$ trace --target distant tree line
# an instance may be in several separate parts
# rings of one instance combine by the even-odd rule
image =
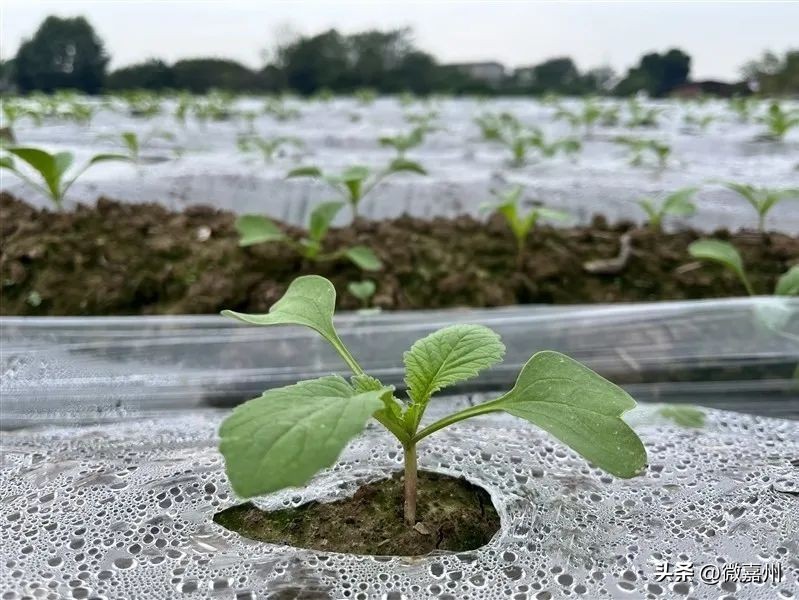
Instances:
[[[241,92],[292,92],[308,95],[323,91],[346,93],[367,87],[381,93],[411,92],[417,94],[442,93],[604,95],[627,96],[643,92],[653,97],[661,97],[690,80],[691,57],[679,49],[647,54],[621,78],[606,66],[581,72],[569,57],[558,57],[508,73],[497,63],[478,65],[441,65],[429,54],[415,47],[409,30],[369,31],[347,35],[333,29],[311,36],[302,36],[278,47],[270,64],[256,71],[232,60],[210,57],[180,60],[170,65],[159,59],[153,59],[107,72],[109,59],[102,41],[84,17],[62,18],[49,16],[34,35],[22,44],[14,59],[0,63],[0,81],[14,84],[21,93],[73,88],[90,94],[118,90],[182,90],[198,93],[219,89]],[[743,75],[765,94],[799,94],[799,51],[788,51],[783,59],[771,53],[745,66]],[[492,76],[483,75],[486,67]]]

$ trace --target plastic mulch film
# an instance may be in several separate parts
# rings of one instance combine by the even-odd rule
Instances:
[[[689,402],[765,415],[799,417],[799,390],[796,377],[799,360],[799,299],[756,298],[613,305],[533,306],[480,310],[459,310],[340,315],[336,322],[340,335],[367,371],[388,383],[403,387],[402,354],[415,340],[439,328],[458,322],[484,323],[499,333],[508,349],[505,361],[457,391],[495,390],[511,386],[521,366],[536,350],[559,350],[583,362],[630,391],[640,401]],[[338,356],[319,336],[307,329],[290,327],[254,327],[217,316],[162,316],[154,317],[28,318],[0,318],[2,374],[0,389],[3,428],[12,428],[34,423],[89,422],[141,416],[167,410],[207,406],[229,406],[260,394],[262,390],[346,369]]]
[[[707,409],[702,428],[684,428],[660,416],[657,407],[646,405],[626,417],[647,446],[649,467],[641,476],[623,481],[600,471],[538,429],[506,415],[480,417],[438,432],[419,445],[419,468],[465,478],[487,490],[501,518],[501,528],[486,546],[462,553],[437,552],[421,557],[377,557],[308,550],[251,541],[212,522],[212,515],[242,501],[233,495],[217,448],[216,431],[225,410],[199,409],[117,423],[51,427],[5,432],[1,439],[0,487],[3,491],[0,585],[4,598],[71,598],[225,600],[287,599],[328,600],[554,600],[563,598],[750,599],[796,598],[799,593],[797,554],[799,470],[793,462],[799,452],[799,422]],[[322,471],[305,488],[285,490],[254,501],[266,510],[351,496],[358,486],[401,469],[399,445],[377,426],[370,426],[345,451],[333,468]],[[431,419],[463,406],[465,398],[440,398],[429,407]]]

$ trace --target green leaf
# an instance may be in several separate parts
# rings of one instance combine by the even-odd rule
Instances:
[[[647,214],[650,220],[654,224],[658,224],[660,220],[660,216],[657,210],[651,200],[647,198],[636,201]]]
[[[788,296],[799,296],[799,264],[793,266],[784,274],[778,280],[775,291],[775,295]]]
[[[357,165],[346,168],[340,175],[334,177],[337,181],[345,183],[361,182],[362,181],[369,177],[370,172],[368,168],[364,166]]]
[[[347,287],[348,291],[354,296],[360,300],[367,301],[373,296],[376,290],[376,285],[374,281],[368,279],[358,282],[348,282]]]
[[[638,475],[646,467],[647,455],[642,442],[631,428],[621,419],[621,415],[633,408],[636,403],[626,392],[578,362],[558,352],[545,351],[537,353],[525,364],[512,390],[489,405],[529,421],[547,431],[598,467],[618,477],[629,478]]]
[[[348,442],[361,432],[371,415],[384,406],[381,398],[387,389],[358,393],[340,376],[328,376],[265,392],[261,397],[249,401],[236,408],[220,427],[220,451],[225,459],[227,475],[236,494],[242,497],[250,497],[305,484],[320,470],[333,465]]]
[[[310,214],[310,219],[309,234],[312,240],[319,241],[322,239],[328,230],[332,221],[340,210],[344,207],[344,203],[340,202],[327,202],[318,205]]]
[[[240,237],[239,246],[247,246],[260,243],[280,241],[287,239],[285,235],[271,220],[259,215],[242,215],[236,219],[234,226]]]
[[[720,240],[708,239],[693,242],[688,248],[689,254],[695,258],[712,261],[722,264],[736,273],[751,295],[753,295],[749,285],[740,254],[732,244]]]
[[[121,135],[122,140],[128,149],[132,154],[138,154],[140,149],[137,135],[133,132],[123,132]]]
[[[332,322],[335,306],[336,293],[333,284],[323,277],[315,275],[297,277],[289,286],[286,292],[270,309],[269,313],[260,315],[240,313],[225,309],[221,314],[255,325],[300,325],[308,327],[318,332],[335,346],[335,342],[340,343]]]
[[[107,153],[105,154],[99,154],[92,157],[87,165],[93,165],[101,162],[116,161],[131,161],[130,157],[120,154]]]
[[[402,158],[396,158],[391,163],[388,170],[392,173],[399,172],[411,172],[422,175],[427,175],[427,172],[419,163]]]
[[[704,426],[705,420],[705,412],[692,406],[676,405],[669,405],[663,407],[658,410],[659,415],[672,420],[677,424],[683,427],[690,428],[700,428]]]
[[[382,267],[382,263],[370,248],[358,245],[360,246],[354,246],[346,250],[345,256],[357,266],[364,270],[371,271],[380,270]]]
[[[572,219],[572,215],[565,211],[558,210],[545,207],[538,207],[533,210],[537,212],[539,217],[552,221],[559,222],[566,222]]]
[[[415,342],[403,356],[405,367],[405,381],[409,396],[414,403],[423,404],[436,392],[452,384],[474,378],[481,371],[501,361],[506,349],[497,334],[485,326],[464,324],[443,328]]]
[[[318,167],[310,166],[305,167],[301,167],[291,170],[286,176],[286,178],[305,177],[322,177],[322,171]]]
[[[8,170],[17,171],[12,157],[8,156],[0,156],[0,168],[10,169]]]
[[[667,196],[662,207],[662,213],[677,216],[692,216],[696,211],[696,206],[691,200],[698,188],[693,187],[681,189]]]

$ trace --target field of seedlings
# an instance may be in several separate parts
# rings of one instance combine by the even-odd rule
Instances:
[[[236,97],[221,93],[162,97],[143,93],[94,98],[63,94],[4,100],[2,178],[3,243],[0,260],[5,314],[77,315],[82,314],[212,313],[227,307],[265,312],[297,274],[319,273],[334,280],[343,308],[376,307],[391,309],[689,299],[768,293],[794,288],[783,278],[799,257],[799,104],[742,98],[730,100],[503,99],[384,97]],[[728,257],[741,253],[743,278],[735,258],[727,270],[700,262]],[[710,237],[734,246],[705,243]]]

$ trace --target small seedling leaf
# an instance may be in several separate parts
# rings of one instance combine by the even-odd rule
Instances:
[[[93,156],[90,160],[88,164],[93,165],[101,162],[116,161],[130,161],[130,157],[120,154],[107,153],[109,154],[100,154]]]
[[[269,313],[260,315],[240,313],[228,310],[222,311],[223,315],[235,318],[244,322],[257,325],[300,325],[308,327],[318,332],[337,348],[341,343],[335,331],[332,320],[335,306],[336,292],[331,282],[324,278],[316,275],[300,276],[292,282],[286,292],[270,309]]]
[[[396,172],[411,172],[422,175],[427,175],[427,172],[419,163],[405,159],[397,158],[392,161],[389,167],[389,171],[393,173]]]
[[[799,264],[793,266],[784,274],[778,280],[775,291],[775,295],[786,296],[799,296]]]
[[[738,251],[732,244],[719,240],[708,239],[696,241],[689,245],[688,250],[692,257],[717,262],[727,267],[735,272],[741,279],[745,279],[745,274],[742,259]]]
[[[409,396],[414,403],[423,404],[436,392],[452,384],[474,378],[481,371],[501,361],[505,351],[505,347],[496,333],[482,325],[461,324],[443,328],[415,342],[403,356],[406,371],[405,380]]]
[[[373,280],[365,280],[363,281],[347,283],[347,290],[354,296],[360,300],[366,302],[373,296],[376,290],[376,286]]]
[[[690,200],[697,191],[697,188],[684,188],[667,196],[663,204],[662,213],[675,216],[692,216],[696,211],[696,205]]]
[[[322,171],[318,167],[310,166],[305,167],[301,167],[291,170],[286,176],[286,178],[305,177],[322,177]]]
[[[235,227],[240,237],[239,246],[246,246],[268,242],[272,242],[284,240],[286,236],[283,233],[273,222],[265,217],[258,215],[242,215],[235,220]]]
[[[331,223],[340,210],[344,207],[344,203],[340,202],[326,202],[319,205],[311,212],[310,217],[309,234],[312,240],[319,241],[324,237],[329,228]]]
[[[705,412],[693,406],[673,405],[669,405],[663,407],[658,410],[658,414],[666,418],[670,419],[678,425],[688,428],[702,428],[705,423]]]
[[[382,263],[370,248],[363,246],[353,246],[345,251],[345,256],[357,266],[363,270],[372,271],[380,270],[382,267]]]
[[[512,390],[491,404],[515,416],[525,419],[547,431],[598,467],[618,477],[629,478],[640,474],[646,466],[647,457],[645,448],[636,434],[620,417],[635,406],[635,401],[623,390],[573,359],[557,352],[545,351],[537,353],[525,364]]]
[[[362,431],[368,419],[383,406],[382,396],[388,388],[358,393],[340,376],[328,376],[265,392],[261,397],[249,401],[236,408],[220,427],[220,451],[225,458],[227,473],[234,491],[241,497],[250,497],[305,484],[320,470],[333,464],[349,441]]]

